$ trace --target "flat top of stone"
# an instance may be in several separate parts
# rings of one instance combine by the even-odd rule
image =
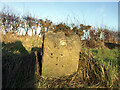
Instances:
[[[72,35],[69,37],[65,36],[65,33],[61,31],[62,32],[53,33],[55,32],[48,32],[45,34],[45,38],[49,38],[53,37],[55,39],[61,39],[61,40],[66,38],[66,40],[71,40],[69,39],[73,40],[77,40],[80,41],[80,39],[78,35]]]

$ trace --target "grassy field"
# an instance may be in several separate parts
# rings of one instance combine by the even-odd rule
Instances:
[[[36,74],[36,69],[37,64],[36,61],[36,57],[34,53],[36,50],[40,51],[42,46],[42,39],[41,39],[37,36],[29,37],[31,36],[18,36],[7,34],[9,35],[3,36],[2,37],[2,54],[3,52],[2,58],[3,78],[3,87],[20,87],[27,88],[25,87],[40,88],[94,88],[103,87],[112,88],[116,88],[120,87],[119,81],[120,77],[120,66],[119,55],[120,53],[117,48],[113,49],[103,48],[105,49],[93,49],[83,48],[81,54],[81,58],[79,70],[72,75],[64,77],[56,78],[52,78],[42,77]],[[84,75],[83,75],[79,72],[84,72]],[[85,64],[83,68],[81,64]]]

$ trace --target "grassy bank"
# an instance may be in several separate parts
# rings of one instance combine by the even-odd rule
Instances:
[[[42,43],[41,39],[37,36],[29,37],[31,36],[20,36],[8,34],[4,36],[3,34],[2,39],[2,62],[3,78],[3,87],[34,87],[35,75],[35,68],[36,64],[35,61],[36,61],[34,52],[36,48],[37,49],[40,49],[42,44]]]
[[[80,65],[82,66],[83,63],[84,67],[80,67],[79,68],[80,70],[72,75],[64,77],[57,78],[53,78],[39,77],[41,76],[35,74],[36,70],[36,57],[34,53],[35,50],[41,50],[42,42],[42,40],[37,36],[29,37],[31,36],[17,36],[8,34],[8,35],[2,37],[2,53],[3,53],[2,57],[3,77],[4,82],[3,83],[4,87],[22,87],[27,88],[25,87],[40,88],[78,88],[82,87],[83,88],[95,88],[102,87],[113,88],[120,87],[119,82],[120,67],[119,55],[120,53],[117,48],[113,49],[104,48],[102,49],[93,49],[83,48],[82,51]],[[80,73],[80,71],[84,72],[84,73],[83,77]],[[85,75],[86,73],[86,77]]]

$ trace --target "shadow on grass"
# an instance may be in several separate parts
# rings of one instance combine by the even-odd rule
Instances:
[[[118,44],[105,42],[104,44],[106,44],[104,45],[110,49],[115,49],[115,47],[116,47],[120,48],[120,45]]]
[[[2,87],[5,88],[36,88],[34,84],[35,80],[35,66],[36,58],[34,52],[36,48],[32,48],[30,54],[25,48],[20,41],[16,41],[16,42],[5,44],[3,41],[2,46]],[[42,49],[38,48],[37,49],[39,52],[38,51],[39,62],[41,58],[40,54],[40,51]]]

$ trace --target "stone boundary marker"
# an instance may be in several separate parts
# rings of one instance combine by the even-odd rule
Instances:
[[[55,33],[51,32],[47,32],[45,35],[43,51],[42,64],[42,76],[52,77],[56,77],[69,75],[77,71],[78,67],[79,60],[79,56],[81,45],[80,39],[79,36],[75,35],[71,35],[70,37],[65,36],[65,33],[63,32],[59,32]]]

